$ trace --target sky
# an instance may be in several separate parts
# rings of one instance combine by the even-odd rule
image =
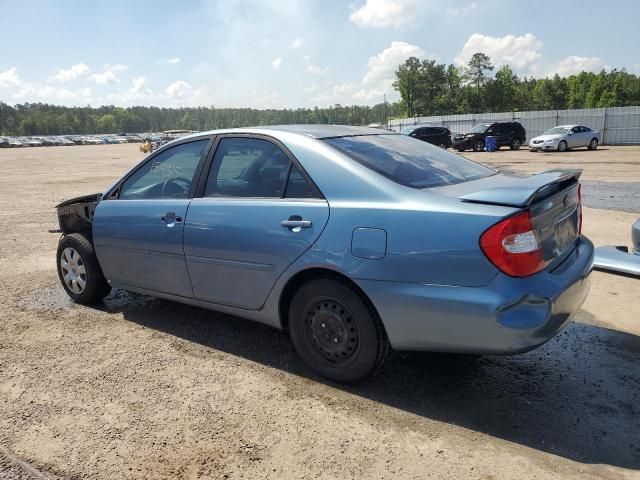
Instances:
[[[399,97],[392,87],[395,70],[409,55],[463,66],[476,51],[488,54],[496,66],[509,64],[517,74],[537,77],[616,68],[640,74],[640,0],[550,2],[542,0],[353,0],[234,0],[216,1],[110,0],[78,1],[0,0],[0,101],[10,104],[40,102],[71,106],[130,105],[283,108],[381,103],[384,95],[393,102]]]

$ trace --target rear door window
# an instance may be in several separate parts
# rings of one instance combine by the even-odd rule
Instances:
[[[320,198],[317,192],[304,177],[296,166],[292,164],[287,183],[285,193],[285,198]]]
[[[220,140],[213,159],[212,165],[205,188],[204,196],[209,197],[280,198],[322,198],[318,191],[305,177],[279,146],[265,139],[242,137],[228,137]]]
[[[206,196],[249,197],[282,197],[290,165],[289,159],[278,146],[266,140],[254,138],[223,138],[218,145],[213,161],[212,171],[208,178],[204,194]]]
[[[353,159],[380,174],[400,184],[414,188],[425,188],[441,186],[473,180],[495,174],[494,170],[439,148],[425,148],[424,144],[404,135],[390,134],[370,135],[331,138],[323,140]]]

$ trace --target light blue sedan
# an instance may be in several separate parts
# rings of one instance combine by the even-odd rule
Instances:
[[[505,175],[414,138],[375,129],[327,125],[302,125],[213,131],[182,138],[158,149],[103,193],[70,200],[57,206],[62,235],[56,257],[61,284],[73,300],[87,304],[100,301],[115,287],[224,312],[288,330],[298,353],[314,371],[335,381],[352,382],[364,378],[381,365],[389,348],[483,354],[513,354],[533,349],[555,336],[571,319],[586,298],[593,264],[593,244],[581,234],[580,171],[554,170],[524,177]]]

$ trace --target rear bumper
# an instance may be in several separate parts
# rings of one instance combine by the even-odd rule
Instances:
[[[393,348],[400,350],[424,350],[482,354],[514,354],[530,350],[548,341],[566,326],[580,308],[588,293],[593,262],[593,243],[581,236],[574,250],[564,262],[553,270],[525,278],[513,278],[499,273],[486,287],[462,287],[368,281],[357,281],[373,302],[380,315]]]

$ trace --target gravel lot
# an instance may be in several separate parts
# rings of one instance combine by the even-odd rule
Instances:
[[[512,479],[535,478],[640,478],[640,369],[640,281],[595,272],[591,294],[572,326],[539,350],[513,357],[459,358],[451,355],[393,353],[379,377],[348,389],[317,378],[299,361],[285,333],[245,320],[148,297],[114,291],[99,309],[72,305],[57,282],[54,255],[58,237],[46,232],[57,224],[53,204],[72,196],[99,191],[142,158],[135,144],[0,150],[0,303],[0,478],[18,479],[139,478],[437,478]],[[614,196],[625,189],[640,198],[640,179],[639,147],[605,147],[595,152],[575,151],[564,155],[505,151],[466,156],[507,170],[531,172],[560,167],[583,167],[585,181],[615,183],[613,201],[585,187],[586,202],[599,195],[602,207],[622,206]],[[619,211],[585,208],[585,232],[598,244],[628,244],[631,223],[638,215]]]

